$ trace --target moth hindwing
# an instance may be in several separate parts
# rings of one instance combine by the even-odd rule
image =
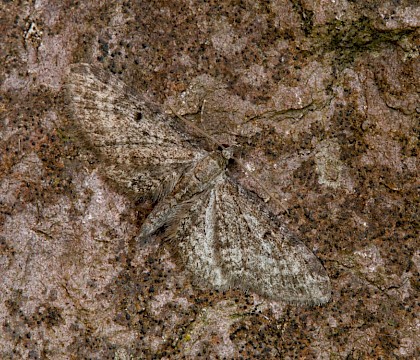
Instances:
[[[226,172],[227,160],[221,152],[209,152],[193,147],[171,125],[171,120],[157,108],[133,93],[125,84],[113,76],[86,64],[74,64],[70,70],[66,87],[71,113],[84,137],[103,162],[104,174],[115,183],[131,192],[153,200],[156,204],[141,227],[138,240],[143,241],[159,231],[173,240],[185,265],[199,285],[219,289],[238,288],[256,293],[270,299],[297,304],[319,304],[327,302],[331,296],[330,281],[324,268],[314,254],[284,226],[279,226],[265,211],[261,211],[261,204],[236,183],[229,178]]]

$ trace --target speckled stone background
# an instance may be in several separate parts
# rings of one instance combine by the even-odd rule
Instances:
[[[420,7],[417,0],[379,1],[321,0],[224,1],[0,1],[0,355],[1,359],[359,359],[413,359],[419,356],[419,180],[419,44]],[[252,294],[194,289],[188,275],[179,268],[166,250],[153,245],[140,250],[133,241],[143,216],[137,204],[102,179],[99,162],[75,137],[64,104],[62,86],[69,63],[89,62],[114,73],[165,109],[170,105],[224,143],[240,145],[242,162],[275,193],[282,206],[270,201],[267,206],[315,252],[332,279],[332,300],[322,307],[304,308],[268,302]],[[243,172],[234,170],[237,180],[263,197],[259,188]]]

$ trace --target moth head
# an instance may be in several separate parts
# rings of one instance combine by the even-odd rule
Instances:
[[[237,144],[232,144],[234,145],[219,145],[219,150],[226,159],[230,160],[235,158],[235,154],[237,154],[239,149],[240,151],[241,149],[241,145]]]
[[[233,158],[234,152],[234,146],[230,146],[226,148],[223,148],[221,151],[221,152],[223,156],[226,160],[229,160]]]

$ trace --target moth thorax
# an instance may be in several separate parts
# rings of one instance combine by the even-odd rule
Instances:
[[[194,172],[194,177],[201,182],[205,182],[210,181],[220,174],[225,170],[227,160],[222,156],[218,153],[214,153],[210,156],[207,156],[200,161],[195,167]]]

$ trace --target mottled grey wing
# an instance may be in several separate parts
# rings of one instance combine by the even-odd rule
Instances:
[[[81,134],[105,163],[104,171],[107,176],[118,184],[144,196],[152,194],[155,198],[162,196],[162,192],[170,191],[178,179],[191,163],[204,156],[205,152],[196,149],[190,146],[169,126],[168,119],[152,106],[134,95],[123,82],[108,73],[86,64],[76,64],[71,66],[66,85],[67,97],[71,113]]]
[[[194,275],[200,285],[209,285],[219,289],[235,288],[236,287],[254,292],[268,298],[295,304],[319,304],[327,302],[331,296],[330,280],[324,268],[312,252],[285,227],[281,227],[264,212],[260,211],[260,207],[242,188],[228,180],[223,173],[213,189],[197,200],[192,207],[188,217],[180,223],[180,253],[187,267]]]

